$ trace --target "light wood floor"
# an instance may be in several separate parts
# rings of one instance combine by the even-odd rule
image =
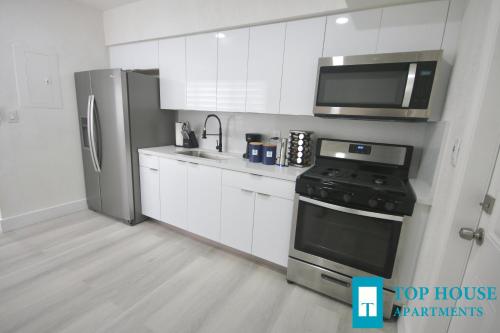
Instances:
[[[351,328],[351,307],[295,285],[288,285],[282,272],[183,235],[157,222],[147,222],[131,227],[88,210],[0,235],[0,332],[219,332],[360,332]],[[383,332],[396,332],[395,323],[386,323]]]

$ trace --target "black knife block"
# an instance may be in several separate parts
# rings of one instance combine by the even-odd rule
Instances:
[[[196,137],[194,131],[190,131],[188,135],[188,138],[184,138],[183,141],[183,147],[188,148],[198,148],[198,142]]]

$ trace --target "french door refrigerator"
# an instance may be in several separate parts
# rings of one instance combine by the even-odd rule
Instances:
[[[118,219],[132,225],[142,221],[146,218],[141,213],[138,148],[169,145],[174,143],[174,111],[160,110],[159,85],[157,77],[136,72],[117,69],[106,69],[81,72],[75,73],[75,80],[81,143],[87,203],[90,209]]]

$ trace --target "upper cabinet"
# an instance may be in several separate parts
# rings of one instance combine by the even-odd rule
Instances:
[[[288,22],[286,25],[286,32],[281,90],[280,114],[306,115],[312,115],[318,60],[322,55],[326,16],[317,18]]]
[[[399,52],[440,49],[444,31],[449,2],[445,1],[434,1],[405,5],[384,8],[382,17],[378,44],[377,49],[377,53]]]
[[[248,74],[247,85],[246,112],[263,113],[270,113],[275,114],[279,112],[281,81],[283,61],[283,56],[285,40],[286,23],[280,23],[268,25],[250,27],[250,37],[248,55]]]
[[[244,28],[235,30],[227,31],[217,33],[218,41],[217,76],[217,111],[240,112],[244,112],[245,108],[247,77],[248,50],[249,34],[249,28]]]
[[[205,33],[207,34],[194,35],[186,37],[186,81],[187,85],[186,102],[186,108],[190,110],[216,111],[217,72],[217,38],[218,34],[214,33]]]
[[[172,109],[177,110],[186,108],[186,37],[178,37],[180,38],[175,38],[160,40],[159,45],[159,64],[160,86],[160,91],[161,109]]]
[[[329,16],[327,18],[323,54],[324,57],[353,55],[375,53],[377,48],[377,41],[382,13],[382,9],[369,10]]]
[[[154,69],[158,68],[158,40],[150,41],[126,44],[109,47],[110,68],[120,68],[125,70],[136,69]]]

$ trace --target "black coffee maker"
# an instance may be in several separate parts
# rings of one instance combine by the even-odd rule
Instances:
[[[247,144],[246,151],[243,155],[243,159],[244,158],[248,159],[249,155],[249,144],[252,142],[258,142],[262,140],[262,135],[257,133],[247,133],[246,132],[245,137]]]

